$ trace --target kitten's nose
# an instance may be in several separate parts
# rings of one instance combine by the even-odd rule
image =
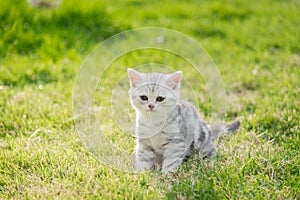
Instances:
[[[149,104],[148,107],[149,109],[150,107],[150,111],[151,109],[152,111],[155,106],[153,104]]]

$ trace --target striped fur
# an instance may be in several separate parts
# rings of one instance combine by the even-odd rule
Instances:
[[[128,75],[130,82],[130,87],[129,94],[132,105],[136,112],[136,169],[143,170],[159,169],[163,172],[172,172],[176,170],[183,161],[185,157],[196,151],[201,152],[202,157],[213,157],[216,153],[216,148],[215,141],[221,136],[227,133],[236,131],[240,125],[240,121],[236,121],[230,124],[226,124],[221,122],[215,124],[210,128],[202,118],[198,110],[190,102],[179,100],[179,95],[181,72],[176,72],[172,74],[168,74],[150,73],[146,74],[138,72],[132,69],[128,69]]]

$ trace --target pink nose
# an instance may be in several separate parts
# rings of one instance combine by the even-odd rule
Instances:
[[[148,108],[150,108],[150,110],[153,110],[154,106],[153,104],[150,104],[149,103]]]

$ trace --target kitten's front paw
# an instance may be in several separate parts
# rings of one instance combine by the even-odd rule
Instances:
[[[140,167],[135,167],[135,171],[138,172],[145,172],[150,170],[148,169],[147,169]]]
[[[168,167],[163,167],[161,171],[163,173],[172,173],[176,171],[177,171],[178,167],[179,166],[170,166]]]
[[[152,170],[154,168],[152,166],[148,164],[149,165],[140,164],[136,164],[135,169],[137,172],[144,172]]]

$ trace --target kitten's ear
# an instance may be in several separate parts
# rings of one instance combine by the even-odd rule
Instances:
[[[129,68],[127,70],[128,77],[130,81],[130,86],[133,87],[137,87],[140,82],[142,81],[143,77],[142,75],[144,74],[140,73],[133,69]]]
[[[180,81],[182,76],[182,72],[180,71],[178,71],[174,73],[168,75],[168,77],[166,81],[166,84],[173,89],[174,89],[178,86],[180,85]]]

